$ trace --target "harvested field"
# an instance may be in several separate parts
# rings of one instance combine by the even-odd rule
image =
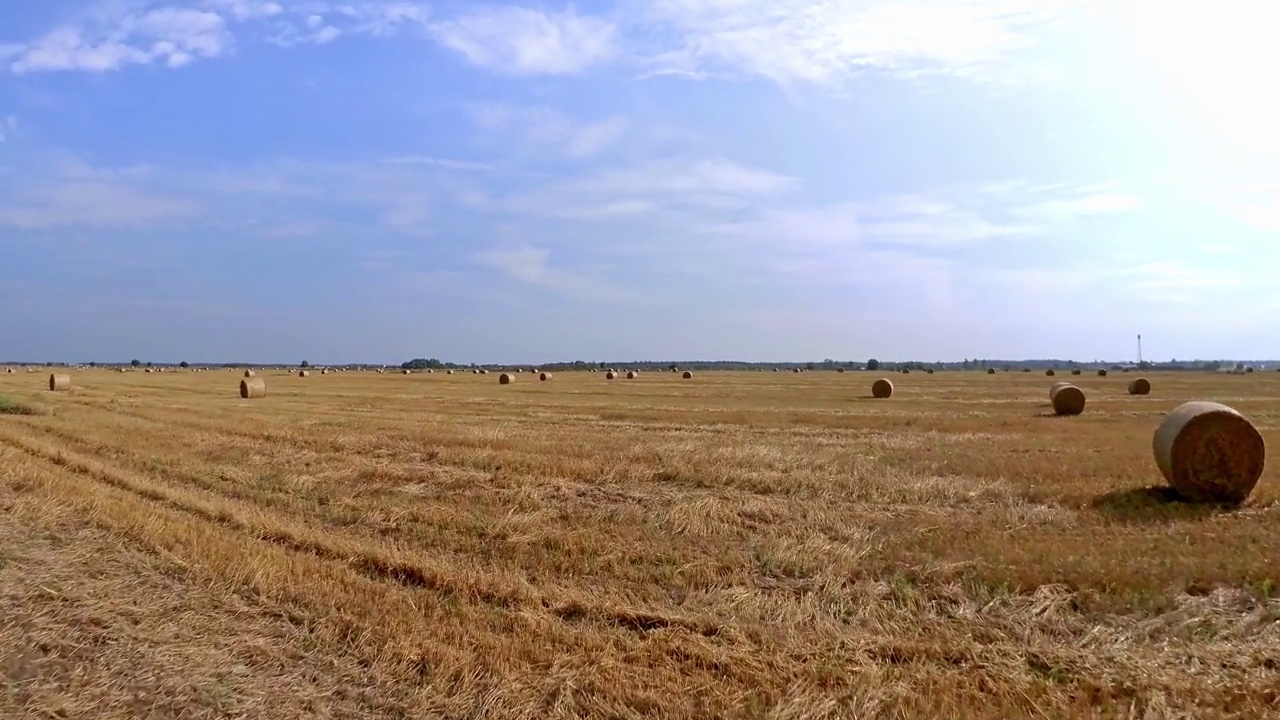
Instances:
[[[0,374],[0,396],[41,405],[40,414],[0,414],[0,649],[10,689],[0,700],[2,717],[543,718],[1259,717],[1280,711],[1280,475],[1272,462],[1245,506],[1232,510],[1174,501],[1152,456],[1152,433],[1168,412],[1189,399],[1223,402],[1248,416],[1272,448],[1280,448],[1280,375],[1151,374],[1157,394],[1131,397],[1121,377],[1075,376],[1089,403],[1080,417],[1054,417],[1043,374],[946,372],[902,376],[889,399],[871,400],[868,373],[697,372],[695,383],[665,372],[640,383],[608,383],[588,372],[556,372],[555,382],[499,384],[477,375],[340,373],[312,383],[285,371],[260,371],[272,390],[264,399],[240,400],[227,373],[124,373],[85,369],[68,393],[50,393],[43,376]]]

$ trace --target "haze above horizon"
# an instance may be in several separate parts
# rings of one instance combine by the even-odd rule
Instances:
[[[0,355],[43,359],[380,362],[436,357],[459,363],[520,363],[541,358],[881,358],[1131,358],[1140,332],[1147,359],[1280,357],[1268,320],[1280,312],[1280,153],[1280,107],[1263,91],[1280,55],[1268,32],[1280,11],[1242,0],[1181,8],[1146,0],[869,0],[530,2],[327,0],[52,0],[0,6]]]

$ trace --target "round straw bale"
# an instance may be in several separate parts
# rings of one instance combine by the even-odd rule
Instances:
[[[329,369],[322,369],[321,372],[322,375],[327,375],[329,371],[327,370]]]
[[[552,374],[547,372],[541,372],[539,375],[539,381],[547,381],[552,379]]]
[[[682,378],[685,379],[692,379],[693,375],[691,371],[690,371],[685,370],[682,374]]]
[[[450,370],[447,370],[446,373],[447,375],[451,375],[455,373],[454,372],[451,368]]]
[[[1071,371],[1071,375],[1076,376],[1082,375],[1082,371],[1079,369],[1074,369]]]
[[[478,372],[482,375],[485,375],[489,374],[489,370],[485,369],[482,369]]]
[[[499,377],[499,384],[506,385],[512,383],[514,379],[514,375],[509,373],[502,373]]]
[[[1056,375],[1056,374],[1055,370],[1051,369],[1047,369],[1049,370],[1046,370],[1045,375],[1051,377]]]
[[[910,374],[910,372],[911,372],[909,368],[903,368],[901,372],[903,373],[901,374]]]
[[[409,375],[413,372],[409,369],[404,369],[402,372],[403,375]]]
[[[303,378],[305,378],[309,376],[309,372],[306,370],[300,370],[298,373],[298,377]]]
[[[153,371],[153,369],[151,368],[146,368],[144,372],[147,374],[151,374]]]
[[[50,375],[49,380],[49,391],[63,391],[70,390],[72,385],[72,380],[71,375],[55,373]]]
[[[243,399],[256,399],[266,397],[266,386],[264,378],[254,378],[250,377],[241,380],[240,385],[240,397]]]
[[[243,378],[252,378],[256,375],[255,371],[251,369],[244,370]]]
[[[605,377],[606,380],[613,380],[616,378],[616,374],[611,370],[606,372]]]
[[[927,369],[926,370],[926,374],[934,374],[935,370],[931,368]]]
[[[837,373],[845,373],[845,368],[841,367],[838,367],[836,370]]]
[[[1086,398],[1082,390],[1067,382],[1054,382],[1051,387],[1049,395],[1055,414],[1062,416],[1078,415],[1083,412],[1086,402]]]
[[[629,371],[626,375],[627,380],[628,379],[636,379],[638,374],[634,371]]]
[[[988,374],[992,375],[996,374],[996,372],[995,368],[989,368],[987,371]]]
[[[1249,420],[1233,408],[1214,402],[1192,401],[1181,405],[1171,412],[1157,428],[1153,438],[1153,452],[1158,466],[1166,481],[1183,497],[1194,502],[1212,502],[1238,504],[1249,496],[1264,471],[1265,459],[1265,441]]]
[[[1151,390],[1151,385],[1149,381],[1144,378],[1136,378],[1128,383],[1128,393],[1131,395],[1148,395]]]
[[[875,381],[872,386],[872,397],[879,399],[885,399],[891,397],[894,388],[892,382],[886,379],[882,378]]]
[[[14,374],[14,369],[12,368],[6,368],[6,374]]]
[[[119,373],[125,373],[127,369],[123,368],[118,368],[117,371]]]
[[[1107,375],[1107,370],[1105,369],[1100,369],[1097,371],[1097,375],[1101,377],[1106,377]]]
[[[775,367],[775,368],[772,369],[772,372],[776,373],[779,372],[779,369]]]
[[[801,372],[801,369],[797,367],[798,368],[793,368],[793,373],[797,374]]]

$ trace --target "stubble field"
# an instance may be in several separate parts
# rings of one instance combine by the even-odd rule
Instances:
[[[239,372],[131,374],[84,369],[68,394],[43,391],[48,373],[0,375],[0,393],[36,414],[0,414],[0,664],[8,685],[0,703],[2,717],[505,718],[762,718],[1259,717],[1280,712],[1280,476],[1270,467],[1247,505],[1231,511],[1171,502],[1151,455],[1152,433],[1166,412],[1188,399],[1223,401],[1250,417],[1273,449],[1280,440],[1280,375],[1149,374],[1154,390],[1147,398],[1124,393],[1131,374],[1075,377],[948,372],[895,375],[892,399],[870,400],[871,372],[642,374],[637,380],[606,381],[602,374],[562,373],[544,384],[525,373],[505,387],[492,375],[342,373],[303,379],[266,371],[267,398],[239,400]],[[1084,416],[1052,418],[1047,387],[1061,378],[1076,382],[1090,397]]]

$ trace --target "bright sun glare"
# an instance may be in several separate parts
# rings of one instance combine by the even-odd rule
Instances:
[[[1280,97],[1275,90],[1280,69],[1280,44],[1275,41],[1275,29],[1280,18],[1280,3],[1242,0],[1219,2],[1174,3],[1149,0],[1120,0],[1103,11],[1120,24],[1121,36],[1146,75],[1155,82],[1174,108],[1204,139],[1237,151],[1280,155]]]

